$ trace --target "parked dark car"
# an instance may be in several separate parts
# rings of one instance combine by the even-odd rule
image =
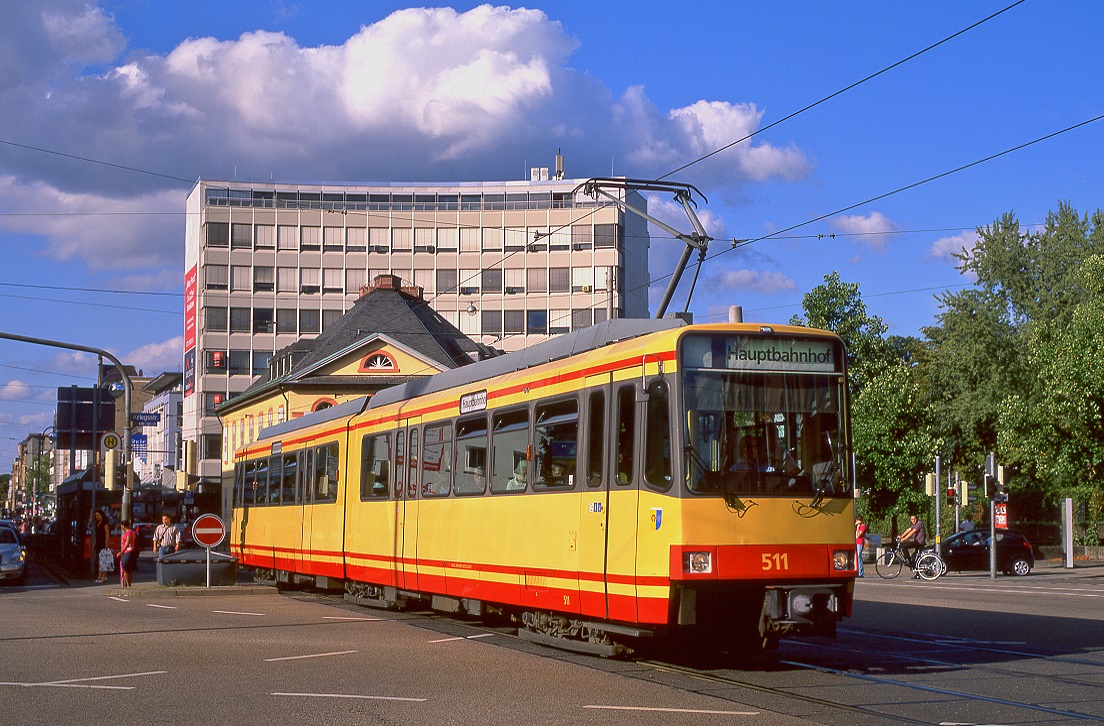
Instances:
[[[147,550],[152,548],[153,544],[153,539],[154,533],[158,524],[150,523],[137,523],[132,526],[136,530],[137,539],[137,543],[140,550]]]
[[[989,530],[975,530],[954,535],[943,541],[942,557],[950,571],[988,571],[990,567]],[[1007,575],[1023,576],[1029,574],[1035,564],[1032,546],[1020,532],[1011,530],[998,530],[996,531],[997,547],[997,569]]]

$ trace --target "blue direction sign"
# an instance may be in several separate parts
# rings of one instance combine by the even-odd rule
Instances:
[[[144,456],[147,454],[148,446],[148,440],[146,434],[131,434],[131,444],[132,454],[136,456]]]
[[[131,419],[132,425],[139,426],[154,426],[160,423],[161,414],[158,412],[137,412],[131,414]]]

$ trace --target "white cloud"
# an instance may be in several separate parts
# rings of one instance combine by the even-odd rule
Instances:
[[[960,262],[954,255],[964,253],[969,254],[978,242],[978,237],[975,231],[967,231],[959,234],[938,239],[930,247],[926,258],[942,260],[958,266]]]
[[[35,397],[33,390],[23,381],[13,380],[0,387],[0,399],[15,401],[30,400]]]
[[[164,341],[150,343],[140,347],[120,358],[124,364],[131,365],[143,371],[145,375],[153,375],[165,371],[177,371],[181,369],[183,350],[183,336],[177,336]]]
[[[724,291],[739,292],[750,292],[764,294],[776,294],[793,292],[797,290],[797,284],[792,278],[780,272],[740,269],[726,271],[718,276],[718,284]]]
[[[763,112],[750,101],[704,99],[673,109],[658,109],[637,86],[617,97],[597,79],[568,65],[578,41],[560,24],[539,10],[483,5],[463,13],[449,8],[409,8],[364,26],[341,44],[304,46],[284,33],[257,30],[234,39],[188,38],[164,55],[131,48],[109,14],[78,0],[16,3],[15,20],[0,28],[0,62],[17,70],[0,79],[0,111],[10,128],[23,129],[19,142],[178,178],[301,179],[365,181],[472,180],[520,178],[523,167],[540,165],[562,146],[571,178],[608,174],[612,158],[619,174],[646,178],[661,175],[760,128]],[[0,208],[13,211],[120,212],[130,216],[5,219],[3,228],[46,235],[48,254],[58,260],[81,258],[93,268],[149,274],[180,265],[183,218],[143,216],[136,213],[181,210],[188,183],[25,150],[0,147]],[[776,179],[795,181],[806,176],[813,165],[800,149],[750,139],[692,168],[691,178],[724,198],[751,184]]]
[[[91,269],[128,269],[174,265],[178,271],[183,261],[184,199],[180,191],[164,190],[118,200],[93,193],[64,192],[43,182],[23,184],[11,175],[0,177],[0,209],[18,216],[0,216],[0,230],[45,236],[47,255],[57,260],[84,259]]]
[[[889,240],[897,235],[899,225],[879,212],[874,212],[866,216],[858,215],[842,215],[831,220],[830,224],[835,229],[850,234],[857,235],[854,240],[876,251],[883,251]]]

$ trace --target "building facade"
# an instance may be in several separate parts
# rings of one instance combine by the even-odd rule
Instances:
[[[163,486],[179,488],[183,481],[178,481],[177,472],[182,472],[181,461],[182,454],[181,435],[183,418],[182,373],[166,371],[143,386],[143,390],[153,396],[142,408],[144,414],[156,414],[157,423],[134,428],[146,438],[145,452],[134,451],[136,479],[143,483],[159,483]]]
[[[478,343],[510,351],[613,317],[647,317],[648,239],[647,222],[613,204],[599,203],[575,189],[585,180],[548,180],[535,173],[533,181],[411,185],[248,184],[225,181],[200,181],[187,199],[185,278],[184,441],[195,450],[195,474],[216,481],[222,472],[223,430],[214,409],[247,388],[256,375],[266,374],[271,356],[300,339],[317,336],[352,307],[365,283],[387,273],[423,290],[427,305]],[[630,191],[629,204],[644,211],[647,201]],[[300,411],[284,411],[285,420]]]

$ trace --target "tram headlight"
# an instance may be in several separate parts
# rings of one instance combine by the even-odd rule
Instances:
[[[684,572],[694,574],[704,574],[712,572],[711,552],[685,552],[683,556]]]
[[[854,549],[846,549],[844,550],[834,550],[832,561],[834,570],[838,571],[855,569],[855,555],[856,553]]]

